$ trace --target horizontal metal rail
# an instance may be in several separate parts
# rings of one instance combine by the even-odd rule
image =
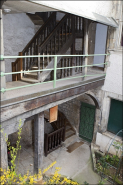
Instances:
[[[92,76],[107,75],[105,73],[92,75],[87,75],[87,74],[80,76],[76,76],[72,77],[72,76],[68,78],[56,79],[56,73],[57,69],[65,69],[81,67],[96,66],[102,65],[103,64],[107,64],[107,62],[98,64],[89,65],[75,66],[69,67],[65,67],[57,68],[57,57],[66,57],[64,56],[71,57],[80,57],[85,56],[83,57],[96,56],[109,55],[111,54],[92,54],[88,55],[40,55],[18,56],[2,56],[1,54],[0,58],[1,60],[9,58],[9,59],[12,58],[23,58],[36,57],[34,58],[39,57],[37,58],[42,57],[54,57],[54,68],[47,69],[33,70],[27,71],[11,72],[7,73],[1,72],[0,76],[2,77],[6,75],[14,74],[25,73],[36,72],[43,71],[54,70],[54,80],[45,82],[38,82],[34,84],[31,84],[23,86],[10,88],[7,89],[3,88],[0,90],[0,92],[5,93],[3,92],[8,91],[22,88],[29,87],[37,85],[46,83],[53,82],[53,88],[57,87],[56,86],[56,81],[66,80],[71,79],[79,78],[83,77]]]
[[[86,57],[93,56],[105,56],[103,55],[107,56],[105,55],[111,55],[109,53],[107,54],[91,54],[77,55],[33,55],[19,56],[6,56],[0,55],[0,60],[6,59],[10,59],[23,58],[31,58],[46,57],[56,57],[54,56],[59,57],[73,57],[82,56]]]
[[[1,77],[7,75],[14,74],[25,73],[29,73],[33,72],[31,73],[36,72],[43,71],[54,70],[54,68],[49,68],[51,69],[46,69],[34,70],[22,71],[24,70],[17,72],[11,72],[7,73],[1,72],[0,75]],[[105,62],[107,63],[103,63],[90,65],[76,66],[69,67],[65,67],[57,68],[56,66],[56,69],[67,69],[72,68],[82,67],[86,67],[90,66],[88,67],[93,66],[98,66],[104,64],[108,65],[107,64],[109,63]]]
[[[0,91],[3,93],[6,91],[14,90],[22,88],[29,87],[37,85],[44,84],[51,82],[54,82],[54,80],[50,81],[44,82],[39,82],[34,84],[30,84],[28,85],[22,86],[11,88],[6,89],[2,88]],[[97,74],[93,75],[87,75],[72,77],[68,78],[64,78],[56,80],[56,81],[67,80],[77,78],[89,76],[100,76],[100,74]],[[104,72],[102,75],[106,75]],[[54,88],[55,88],[55,87],[54,86]]]

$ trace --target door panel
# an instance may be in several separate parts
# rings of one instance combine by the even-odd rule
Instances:
[[[95,111],[96,107],[92,105],[86,103],[82,103],[81,106],[80,121],[79,136],[84,139],[90,142],[92,141],[93,137],[94,124],[95,118]]]
[[[117,132],[119,132],[122,128],[123,130],[123,102],[113,99],[111,99],[110,113],[109,115],[108,126],[107,130],[115,134],[117,134]],[[122,136],[122,134],[118,135],[121,136]]]

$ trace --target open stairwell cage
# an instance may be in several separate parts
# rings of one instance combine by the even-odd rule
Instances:
[[[111,142],[105,155],[101,158],[102,162],[103,166],[102,164],[103,168],[101,174],[101,179],[105,179],[111,183],[112,184],[123,184],[123,147],[122,143],[123,145],[122,139],[120,142],[119,139],[121,136],[123,139],[123,129],[119,131],[114,137]],[[114,154],[111,154],[112,153]]]

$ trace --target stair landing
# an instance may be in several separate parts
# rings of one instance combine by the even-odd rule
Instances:
[[[32,86],[24,88],[25,87],[18,89],[6,91],[6,99],[10,99],[15,98],[22,96],[24,96],[23,99],[31,97],[30,98],[39,96],[50,93],[67,89],[71,88],[75,88],[76,86],[80,86],[86,84],[90,84],[90,91],[91,89],[91,83],[95,82],[96,81],[102,81],[102,79],[105,79],[105,75],[103,74],[101,74],[97,76],[89,76],[85,78],[86,79],[82,81],[82,78],[77,78],[62,80],[56,82],[56,88],[53,88],[53,82],[44,83],[37,85]],[[28,85],[30,85],[30,83],[19,81],[15,81],[11,82],[7,82],[6,85],[6,89],[10,88],[23,86]],[[90,75],[94,75],[95,74],[91,72],[87,73]],[[81,76],[79,75],[81,74],[77,75],[75,76]]]

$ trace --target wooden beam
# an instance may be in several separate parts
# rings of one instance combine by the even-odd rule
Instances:
[[[39,169],[41,169],[43,163],[44,149],[44,112],[42,112],[40,113],[36,115],[35,114],[34,123],[34,173],[38,174],[39,173]]]
[[[12,105],[2,108],[1,109],[1,122],[5,121],[14,117],[32,110],[34,110],[40,107],[42,107],[48,104],[53,103],[60,100],[63,100],[70,97],[81,94],[88,91],[89,90],[94,89],[100,86],[104,85],[104,76],[103,79],[101,79],[97,81],[93,82],[93,80],[91,83],[83,85],[73,88],[59,92],[58,92],[48,95],[37,98],[24,102],[18,104]],[[20,97],[19,99],[18,97],[18,101],[20,101],[24,99],[24,97]],[[10,103],[12,102],[12,100],[10,100],[11,102],[7,101],[6,102],[6,103]],[[16,97],[15,99],[13,99],[13,102],[16,100],[17,101]]]

